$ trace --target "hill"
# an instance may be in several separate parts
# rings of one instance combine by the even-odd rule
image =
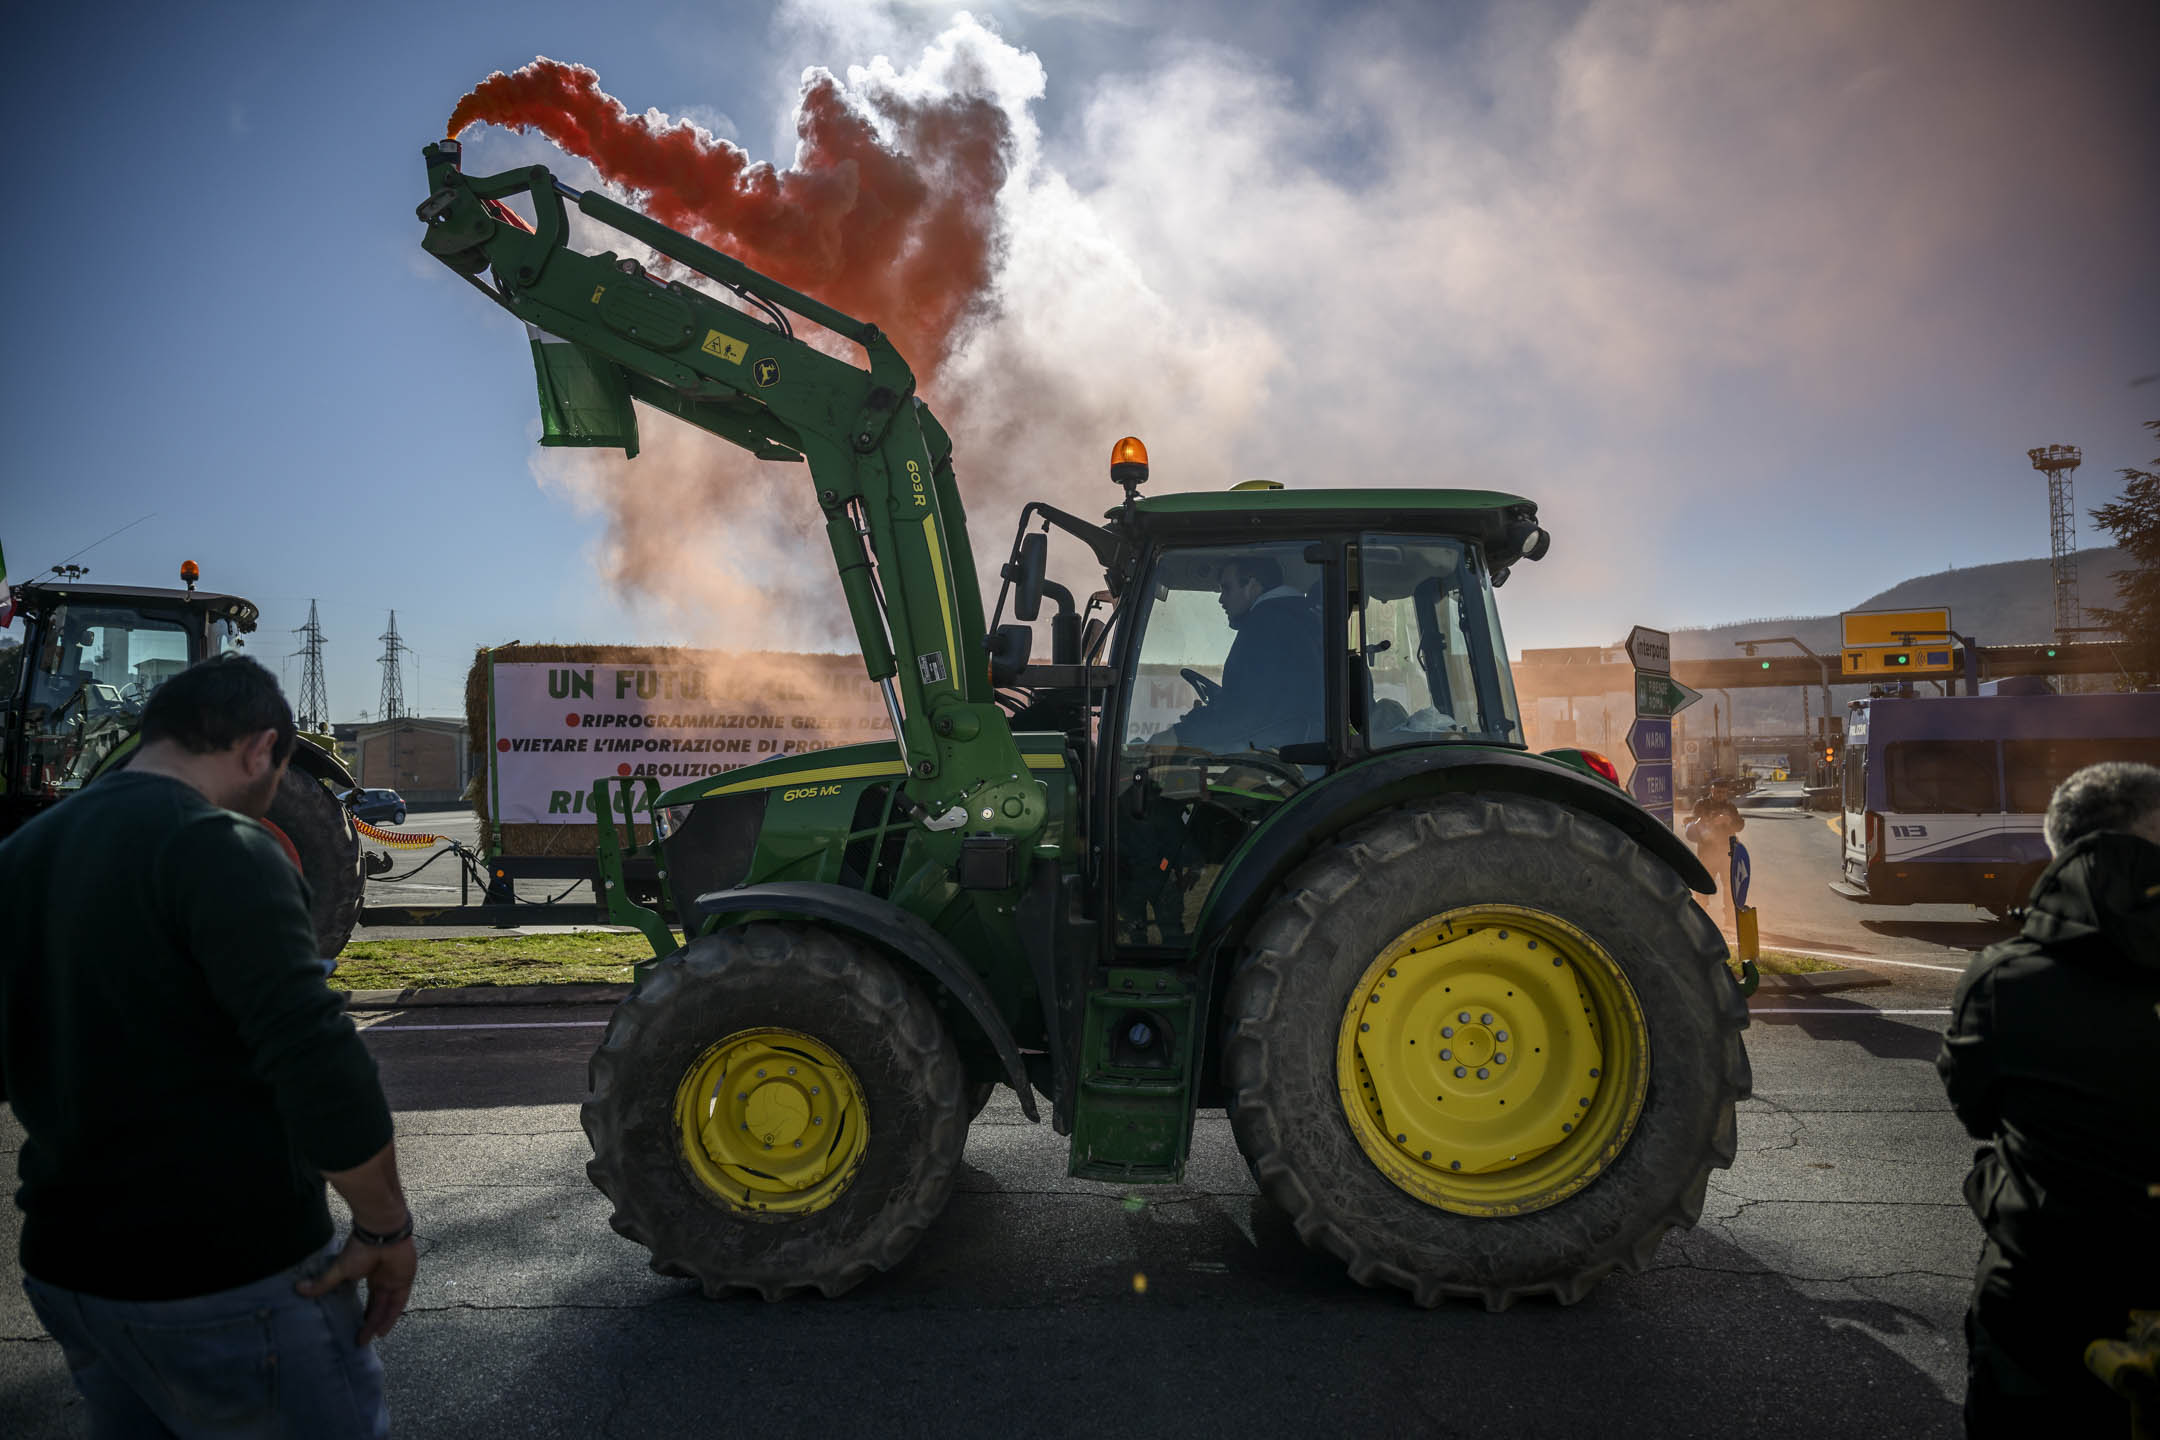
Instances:
[[[1912,578],[1852,602],[1851,610],[1950,608],[1953,626],[1984,644],[2038,643],[2050,637],[2053,621],[2052,579],[2048,559],[2038,558],[1947,570]],[[1794,635],[1821,654],[1836,650],[1842,641],[1838,614],[1766,618],[1672,631],[1673,655],[1681,659],[1732,658],[1736,640],[1773,635]],[[1735,693],[1736,734],[1770,734],[1797,729],[1800,704],[1791,690]],[[2118,547],[2101,547],[2078,552],[2080,598],[2086,604],[2115,602],[2113,576],[2131,564]],[[1865,694],[1865,686],[1834,688],[1836,703]]]
[[[1866,610],[1949,607],[1955,627],[1985,644],[2037,643],[2051,637],[2053,608],[2050,562],[2037,558],[1948,570],[1912,578],[1852,602],[1850,610]],[[1766,618],[1672,631],[1674,657],[1686,659],[1731,658],[1734,640],[1763,635],[1794,635],[1820,652],[1834,649],[1841,643],[1839,616],[1827,615]],[[2113,576],[2130,565],[2120,548],[2108,547],[2079,551],[2080,597],[2086,604],[2114,602]]]

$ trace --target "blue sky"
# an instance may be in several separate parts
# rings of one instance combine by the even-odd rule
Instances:
[[[155,517],[83,556],[101,581],[170,584],[181,558],[264,608],[258,657],[279,664],[312,596],[321,602],[335,715],[375,708],[377,637],[392,606],[408,643],[407,702],[426,713],[455,713],[473,646],[512,640],[825,642],[839,603],[814,549],[788,616],[712,615],[657,575],[626,596],[607,557],[613,485],[664,481],[706,462],[696,445],[660,442],[649,470],[535,471],[531,380],[520,333],[418,251],[419,150],[473,82],[542,54],[590,65],[628,106],[689,115],[784,163],[800,72],[889,56],[899,71],[960,84],[921,55],[956,32],[1034,131],[998,330],[984,338],[956,432],[981,548],[1003,545],[1015,495],[1108,502],[1102,455],[1119,433],[1154,435],[1160,489],[1245,478],[1493,484],[1539,498],[1559,543],[1504,594],[1513,645],[1609,642],[1628,626],[1834,610],[1913,573],[2046,553],[2045,495],[2022,452],[2044,442],[2082,445],[2081,509],[2114,493],[2116,468],[2152,460],[2160,373],[2160,286],[2152,261],[2160,135],[2150,6],[1701,4],[1639,0],[1500,6],[1190,5],[1169,13],[1110,0],[975,6],[979,28],[955,32],[952,9],[919,5],[573,5],[48,7],[12,22],[18,79],[1,102],[18,150],[7,217],[0,543],[18,580],[148,513]],[[700,548],[742,540],[751,566],[787,567],[794,526],[750,510],[685,518]],[[722,504],[810,505],[781,490],[726,492]],[[508,163],[536,145],[495,136],[475,148]],[[1026,55],[1041,66],[1041,98],[1022,95]]]

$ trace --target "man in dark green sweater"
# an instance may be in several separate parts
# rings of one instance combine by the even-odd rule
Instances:
[[[272,675],[254,662],[231,655],[182,671],[151,695],[133,762],[43,814],[0,847],[0,1090],[28,1134],[20,1155],[21,1263],[32,1305],[61,1347],[98,1433],[386,1435],[380,1368],[371,1345],[402,1313],[416,1272],[410,1215],[398,1182],[389,1112],[370,1057],[321,973],[303,878],[258,818],[267,811],[295,742],[293,719]],[[354,1218],[347,1244],[335,1246],[323,1180],[345,1197]]]

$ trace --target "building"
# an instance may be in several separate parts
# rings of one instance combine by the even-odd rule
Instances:
[[[461,802],[476,765],[468,744],[468,728],[462,719],[411,717],[392,722],[373,722],[351,727],[359,783],[365,788],[396,789],[410,806]]]

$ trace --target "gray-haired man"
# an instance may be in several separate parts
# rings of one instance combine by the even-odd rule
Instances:
[[[1970,1355],[1965,1420],[1968,1435],[2127,1434],[2130,1411],[2083,1367],[2083,1349],[2092,1340],[2122,1335],[2131,1309],[2160,1309],[2160,767],[2111,761],[2082,769],[2057,787],[2044,822],[2053,861],[2034,886],[2020,935],[1980,954],[1960,981],[1938,1066],[1957,1114],[1981,1146],[1964,1192],[1987,1234],[1966,1323]]]

